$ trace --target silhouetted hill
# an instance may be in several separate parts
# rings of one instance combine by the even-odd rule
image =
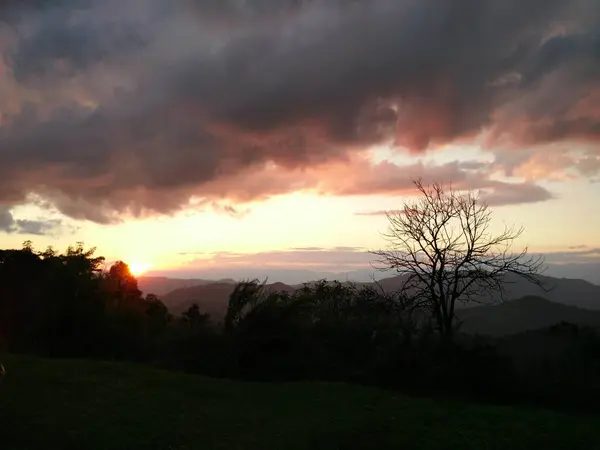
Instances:
[[[541,291],[537,286],[521,278],[514,276],[507,277],[506,289],[507,293],[506,298],[510,300],[527,296],[538,296],[554,302],[591,310],[600,310],[600,286],[591,283],[580,279],[558,278],[554,278],[545,276],[538,276],[544,287],[551,289],[550,291],[546,292]],[[496,300],[500,300],[497,296]]]
[[[227,279],[215,282],[201,279],[182,280],[157,277],[140,277],[139,282],[142,291],[156,293],[169,309],[176,315],[188,309],[193,303],[197,303],[202,312],[208,313],[216,319],[222,318],[226,310],[229,296],[233,291],[236,281],[231,279]],[[550,290],[546,293],[536,285],[518,277],[511,276],[507,278],[505,300],[513,300],[533,296],[559,304],[573,306],[588,310],[600,310],[600,287],[583,280],[571,279],[563,279],[541,276],[540,278],[544,286]],[[406,278],[402,275],[379,280],[377,289],[381,288],[388,293],[400,289]],[[290,292],[302,287],[302,284],[292,286],[279,282],[266,285],[271,289]],[[498,293],[489,298],[479,298],[479,300],[489,305],[498,305],[504,302]],[[462,311],[473,308],[480,309],[477,304],[471,304],[468,309],[458,303],[458,309]],[[354,283],[359,287],[363,285],[373,285],[373,283]],[[309,281],[307,285],[312,286],[317,282]],[[173,286],[172,290],[165,292],[168,288]],[[531,322],[533,327],[539,322]]]
[[[579,279],[557,278],[539,276],[541,283],[549,291],[545,292],[536,285],[520,277],[510,274],[506,279],[505,287],[506,291],[504,300],[512,300],[528,296],[537,296],[554,302],[591,310],[600,310],[600,286]],[[377,283],[387,292],[392,292],[400,289],[405,281],[406,277],[401,275],[384,279]],[[501,304],[503,300],[498,292],[490,296],[482,296],[476,299],[484,304]],[[462,305],[458,303],[458,307],[462,309]]]
[[[600,327],[600,311],[591,311],[550,301],[537,296],[529,296],[492,306],[483,306],[462,309],[456,314],[463,323],[461,332],[495,336],[506,336],[549,327],[563,322],[567,322],[581,326]]]
[[[211,284],[216,282],[215,280],[195,279],[183,279],[163,277],[142,276],[137,278],[139,289],[145,294],[149,294],[151,293],[161,297],[177,289],[193,287],[194,286]],[[237,282],[232,279],[223,279],[218,282],[234,284]]]
[[[194,303],[198,304],[201,312],[210,314],[214,318],[223,317],[227,308],[228,298],[235,288],[235,284],[227,283],[209,283],[211,284],[200,285],[183,288],[179,288],[161,297],[162,302],[175,314],[180,314],[188,309]]]
[[[553,264],[548,264],[548,268],[546,275],[559,278],[582,279],[595,284],[600,285],[600,262],[588,262],[586,263],[575,263]]]
[[[229,298],[235,287],[235,283],[227,282],[212,283],[177,289],[161,297],[164,304],[175,314],[179,314],[187,310],[192,304],[196,303],[202,313],[209,313],[214,320],[221,320],[224,316],[227,309]],[[296,289],[281,282],[264,285],[266,289],[272,291],[277,291],[292,292]]]

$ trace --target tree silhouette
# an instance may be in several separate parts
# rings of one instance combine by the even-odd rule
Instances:
[[[172,319],[172,317],[167,308],[155,294],[148,294],[145,299],[145,311],[148,321],[149,328],[152,334],[156,334],[164,331]]]
[[[256,279],[251,281],[243,281],[236,284],[234,291],[230,294],[227,311],[224,321],[224,326],[227,331],[235,327],[242,319],[246,313],[254,307],[263,297],[264,287],[266,283],[266,280],[261,283]]]
[[[196,303],[193,303],[182,315],[189,325],[193,329],[199,328],[203,326],[208,322],[210,318],[208,314],[201,314],[199,307]]]
[[[523,233],[523,228],[506,227],[498,234],[493,234],[491,213],[486,202],[480,200],[479,195],[472,192],[464,194],[440,184],[425,187],[420,180],[413,182],[421,195],[418,200],[405,203],[401,210],[388,212],[389,227],[384,236],[388,243],[388,249],[370,252],[378,257],[379,270],[394,270],[404,277],[402,291],[410,307],[428,310],[439,332],[446,337],[451,337],[455,330],[455,302],[479,302],[493,291],[505,295],[504,285],[507,274],[515,274],[541,287],[539,275],[543,266],[543,258],[527,256],[527,249],[517,253],[511,251],[512,243]]]
[[[124,305],[139,304],[143,293],[139,290],[137,280],[131,273],[128,265],[122,261],[116,261],[110,268],[106,276],[110,291],[114,299],[118,302]]]

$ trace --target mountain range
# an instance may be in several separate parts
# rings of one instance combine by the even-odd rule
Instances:
[[[503,299],[497,294],[476,299],[487,306],[474,305],[457,305],[457,315],[463,323],[462,330],[466,332],[493,335],[502,335],[541,328],[565,321],[580,324],[600,327],[600,286],[578,279],[557,278],[540,276],[539,279],[544,289],[519,277],[508,276],[505,285],[506,292]],[[236,280],[226,279],[215,281],[200,279],[175,279],[163,277],[140,277],[138,283],[142,292],[157,294],[173,314],[181,314],[196,302],[203,313],[208,313],[216,320],[221,320],[225,315],[229,297],[235,288]],[[395,276],[380,280],[377,287],[387,292],[397,291],[404,284],[405,276]],[[268,290],[292,292],[304,285],[290,285],[277,282],[265,285]],[[362,282],[357,285],[373,285],[373,283]]]
[[[290,285],[302,284],[308,280],[319,280],[323,279],[358,282],[371,282],[374,278],[380,280],[390,276],[390,272],[381,272],[368,265],[364,267],[358,267],[351,270],[326,270],[304,269],[283,267],[279,268],[255,266],[240,266],[225,268],[191,269],[179,269],[171,271],[158,271],[145,274],[157,278],[184,279],[198,279],[202,281],[233,279],[237,280],[244,279],[258,279],[271,281],[275,280]],[[546,266],[545,275],[556,278],[580,279],[600,285],[600,261],[592,259],[586,262],[558,262],[549,257]]]
[[[593,311],[553,302],[538,296],[527,296],[518,299],[491,306],[482,306],[471,308],[466,308],[457,312],[457,317],[461,323],[460,331],[470,334],[478,334],[498,337],[508,335],[514,335],[528,331],[532,331],[550,327],[561,322],[566,322],[581,326],[600,327],[600,310]]]
[[[200,279],[196,278],[186,279],[162,277],[144,276],[138,277],[138,285],[141,291],[145,294],[154,294],[160,297],[178,289],[195,287],[218,283],[236,284],[236,281],[232,279],[212,280]]]

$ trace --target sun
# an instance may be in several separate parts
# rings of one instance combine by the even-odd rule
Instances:
[[[152,267],[152,263],[146,263],[138,261],[134,261],[128,264],[128,266],[130,271],[132,275],[137,276],[141,275],[145,273]]]

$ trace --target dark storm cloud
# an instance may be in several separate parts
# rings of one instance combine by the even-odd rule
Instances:
[[[69,76],[89,67],[99,61],[117,56],[121,58],[126,58],[143,47],[146,39],[132,24],[100,24],[83,21],[70,24],[66,16],[58,15],[56,19],[42,22],[39,29],[34,35],[22,40],[17,51],[14,55],[8,55],[16,79],[20,81],[26,81],[30,78],[44,76],[58,70],[64,76]],[[56,62],[66,62],[66,66],[56,69]],[[112,55],[116,48],[119,52],[118,55]]]
[[[580,101],[600,88],[598,45],[600,4],[593,0],[479,0],[267,1],[67,0],[60,2],[28,2],[0,7],[6,23],[0,31],[5,78],[0,83],[1,116],[0,139],[0,199],[15,204],[33,192],[46,198],[67,215],[102,222],[118,220],[120,214],[169,213],[189,204],[227,200],[234,185],[225,189],[222,180],[242,181],[257,199],[272,187],[251,184],[252,175],[273,164],[289,171],[352,160],[354,154],[369,145],[391,141],[417,151],[489,130],[492,136],[542,142],[575,138],[597,141],[599,111],[580,108]],[[366,194],[384,189],[374,180],[359,187],[327,188],[328,192],[344,195]],[[543,198],[543,189],[531,185],[528,198]]]
[[[382,137],[378,130],[382,128],[396,137],[399,143],[418,149],[476,131],[489,124],[490,114],[506,90],[490,85],[508,72],[529,70],[537,81],[557,67],[547,61],[555,54],[554,60],[564,59],[567,51],[549,49],[550,43],[539,45],[539,41],[550,32],[554,21],[578,16],[577,5],[564,1],[501,2],[473,0],[381,1],[359,2],[342,9],[324,6],[308,8],[284,29],[272,27],[227,43],[215,64],[203,64],[194,70],[193,84],[185,85],[185,92],[198,94],[218,120],[255,130],[265,130],[302,120],[318,120],[329,138],[336,142],[368,142]],[[583,43],[575,43],[570,47],[582,47],[580,58],[596,59]],[[368,105],[379,98],[397,99],[378,105]],[[592,2],[575,2],[582,9]]]
[[[567,35],[562,35],[551,37],[541,46],[532,62],[531,66],[523,73],[523,85],[534,83],[550,72],[557,69],[562,65],[571,63],[575,61],[592,61],[600,59],[600,30],[590,30],[588,34],[578,33]],[[579,75],[583,78],[593,78],[597,76],[600,66],[596,64],[591,64]]]

